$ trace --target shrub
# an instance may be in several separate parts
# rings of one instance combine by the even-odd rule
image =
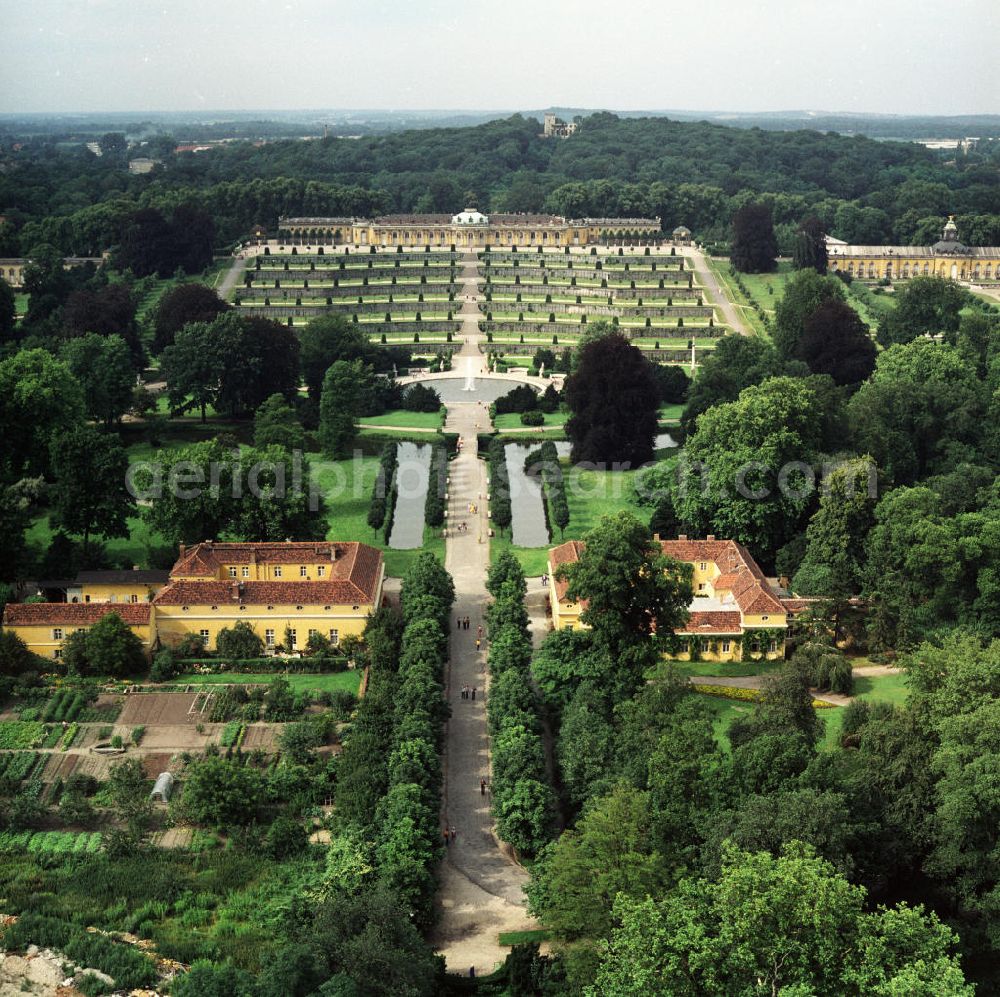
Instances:
[[[540,426],[544,425],[545,419],[544,414],[538,409],[520,413],[520,421],[523,426]]]

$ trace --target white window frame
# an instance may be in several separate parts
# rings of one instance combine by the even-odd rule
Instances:
[[[203,645],[207,650],[210,642],[210,631],[207,629],[201,629],[199,632],[199,636],[201,637]]]
[[[299,569],[299,577],[308,577],[308,567],[302,564]]]
[[[290,647],[293,649],[298,646],[297,629],[293,628],[288,628],[288,633],[290,636]]]
[[[53,629],[52,634],[52,639],[60,641],[63,640],[63,630],[60,626]]]
[[[722,653],[730,653],[731,647],[731,642],[727,640],[723,640],[721,645],[722,649]]]
[[[339,630],[335,628],[330,628],[328,635],[331,646],[339,646]]]
[[[53,659],[57,660],[62,658],[63,652],[61,648],[56,648],[53,652]]]
[[[273,649],[275,645],[275,631],[272,629],[265,629],[265,646]]]
[[[242,578],[247,579],[250,577],[250,571],[249,566],[242,566],[241,572]]]
[[[230,566],[228,569],[229,577],[235,579],[237,576],[237,570],[235,566]]]
[[[273,578],[282,578],[282,567],[279,565],[273,567]]]
[[[325,566],[320,564],[317,568],[317,573],[318,577],[323,577],[325,574]]]

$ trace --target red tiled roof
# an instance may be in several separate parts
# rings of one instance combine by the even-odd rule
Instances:
[[[741,633],[741,617],[739,612],[727,611],[699,611],[690,613],[688,621],[684,626],[675,629],[675,633],[682,634],[732,634],[736,635]]]
[[[571,540],[550,550],[548,557],[548,564],[551,573],[555,576],[555,571],[560,565],[578,562],[585,546],[580,540]],[[568,588],[568,581],[555,577],[555,585],[558,599],[562,601]]]
[[[820,601],[815,598],[782,598],[780,601],[782,606],[787,613],[794,614],[801,612]]]
[[[3,622],[5,626],[49,625],[56,624],[81,626],[95,623],[108,613],[116,613],[127,625],[149,625],[151,611],[149,603],[10,603],[4,607]]]
[[[178,578],[203,578],[208,581],[217,579],[221,567],[228,564],[284,564],[295,563],[329,566],[329,577],[323,582],[293,584],[321,584],[340,583],[349,586],[355,591],[338,604],[373,601],[381,570],[382,553],[369,545],[355,542],[336,543],[327,541],[308,542],[238,543],[201,543],[184,553],[170,570],[176,586]],[[294,583],[290,581],[272,584],[286,585]],[[275,600],[264,598],[264,603]],[[295,604],[302,599],[291,599]],[[266,583],[248,582],[257,585]]]
[[[745,614],[783,613],[782,605],[772,593],[763,573],[744,546],[732,540],[678,540],[660,541],[661,549],[664,554],[678,560],[688,562],[710,561],[715,563],[721,574],[714,580],[713,587],[718,591],[731,591],[741,611]]]
[[[154,605],[216,605],[220,604],[271,605],[352,605],[371,604],[374,600],[374,591],[366,592],[352,582],[342,580],[318,581],[258,581],[174,580],[154,598]]]

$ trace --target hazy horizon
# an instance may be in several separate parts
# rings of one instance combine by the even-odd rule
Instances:
[[[997,5],[989,0],[955,0],[946,8],[915,9],[910,0],[885,0],[880,5],[854,0],[824,7],[806,0],[792,13],[779,1],[751,6],[736,0],[705,0],[701,3],[638,0],[617,20],[599,0],[556,0],[544,5],[512,0],[499,12],[495,5],[471,4],[458,11],[441,0],[420,0],[401,6],[386,0],[336,0],[321,7],[299,0],[287,0],[279,7],[260,0],[175,1],[169,7],[118,0],[37,0],[32,5],[6,10],[0,45],[0,114],[27,114],[292,112],[303,110],[487,113],[566,107],[654,113],[780,113],[775,107],[831,113],[949,116],[999,113],[1000,77],[990,45],[1000,24]]]

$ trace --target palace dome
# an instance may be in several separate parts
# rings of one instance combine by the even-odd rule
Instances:
[[[477,210],[472,208],[466,208],[461,212],[452,217],[452,224],[465,225],[485,225],[489,223],[489,218]]]
[[[947,255],[965,255],[969,253],[968,248],[958,240],[958,231],[954,216],[950,216],[944,227],[941,240],[932,245],[932,249],[936,254]]]

